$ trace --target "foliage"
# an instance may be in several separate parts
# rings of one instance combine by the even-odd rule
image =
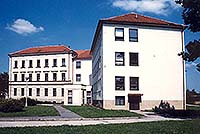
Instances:
[[[33,99],[29,98],[27,98],[27,102],[28,106],[33,106],[37,105],[37,101]],[[26,98],[24,97],[25,98],[21,98],[20,101],[22,101],[22,102],[25,107]]]
[[[79,126],[60,126],[54,127],[56,126],[42,127],[28,127],[4,128],[0,128],[0,132],[4,134],[21,134],[25,133],[32,134],[45,134],[43,133],[50,134],[100,134],[195,134],[199,132],[200,130],[200,120],[185,120],[181,121],[169,121],[149,122],[138,123],[124,124],[110,124],[102,125],[104,124],[99,125]]]
[[[188,30],[190,30],[192,32],[200,32],[200,0],[174,0],[177,2],[175,3],[181,4],[184,9],[182,13],[183,21],[184,19],[184,24],[188,26]],[[181,55],[184,60],[191,62],[195,61],[196,59],[200,57],[200,41],[198,40],[193,40],[195,41],[190,41],[186,46],[187,52],[183,52],[179,53],[180,57]],[[197,64],[197,70],[200,71],[200,64]]]
[[[9,77],[7,72],[2,72],[4,73],[0,73],[0,98],[5,98],[8,94],[8,87]]]
[[[154,109],[153,107],[153,111],[159,114],[166,114],[170,111],[174,111],[175,109],[175,107],[174,106],[170,106],[170,105],[166,100],[166,102],[162,100],[161,101],[158,107],[156,105]]]
[[[9,113],[0,112],[0,117],[18,117],[33,116],[59,116],[59,114],[55,108],[51,106],[47,106],[38,105],[34,106],[29,106],[24,108],[23,111],[19,112],[15,112]]]
[[[17,112],[22,111],[24,107],[23,103],[19,100],[11,99],[4,99],[6,100],[1,100],[0,103],[0,111],[3,112]]]
[[[143,115],[136,114],[136,113],[123,110],[108,110],[97,108],[93,106],[64,106],[65,108],[70,110],[78,114],[83,117],[88,118],[94,118],[109,117],[138,117]]]
[[[200,93],[198,93],[193,89],[192,91],[188,90],[186,92],[186,100],[187,104],[195,104],[195,101],[200,101]]]

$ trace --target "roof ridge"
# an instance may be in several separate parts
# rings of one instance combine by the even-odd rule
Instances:
[[[130,13],[129,13],[118,15],[107,18],[103,18],[99,20],[105,20],[112,19],[117,17],[121,17],[129,14],[134,14],[132,13],[136,14],[138,13],[132,12]]]

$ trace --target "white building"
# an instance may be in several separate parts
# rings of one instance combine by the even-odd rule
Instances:
[[[91,67],[92,65],[92,61],[90,53],[90,50],[81,50],[75,51],[66,46],[62,45],[56,46],[44,46],[25,49],[20,51],[9,54],[9,97],[17,99],[28,96],[39,101],[49,101],[59,103],[64,102],[65,105],[79,105],[89,103],[91,103],[91,93],[90,76],[92,71]]]
[[[93,60],[92,61],[92,80],[93,104],[97,105],[106,109],[127,109],[125,110],[150,109],[159,105],[161,100],[167,101],[171,104],[175,106],[176,109],[185,109],[186,96],[185,87],[185,71],[184,62],[178,54],[184,50],[184,26],[182,25],[145,16],[133,13],[123,15],[100,20],[99,21],[96,30],[91,50]]]

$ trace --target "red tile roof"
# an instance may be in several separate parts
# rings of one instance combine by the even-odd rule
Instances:
[[[44,46],[29,48],[22,50],[12,53],[9,54],[9,56],[17,56],[28,55],[43,54],[49,54],[62,53],[66,53],[70,52],[71,49],[69,47],[62,45],[58,45],[56,46]]]
[[[181,29],[185,28],[184,27],[184,25],[178,24],[171,22],[158,19],[146,16],[140,15],[141,14],[132,13],[128,13],[130,14],[126,14],[118,16],[108,18],[104,19],[101,20],[103,21],[112,22],[131,23],[141,25],[160,26],[163,26]]]
[[[75,52],[78,54],[77,59],[91,59],[92,57],[91,53],[90,55],[90,50],[76,50]]]

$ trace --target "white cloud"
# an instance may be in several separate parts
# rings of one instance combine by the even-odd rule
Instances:
[[[11,30],[19,34],[25,35],[38,32],[44,31],[44,28],[40,26],[41,27],[36,27],[30,22],[26,20],[22,19],[17,19],[17,21],[16,19],[12,25],[9,25],[5,28]]]
[[[179,7],[180,7],[179,5],[174,2],[174,0],[115,0],[112,2],[112,6],[115,7],[121,8],[121,9],[129,11],[143,12],[147,12],[161,15],[166,15],[171,11],[178,8]]]
[[[186,68],[189,68],[196,67],[197,63],[191,62],[193,63],[186,63]]]

